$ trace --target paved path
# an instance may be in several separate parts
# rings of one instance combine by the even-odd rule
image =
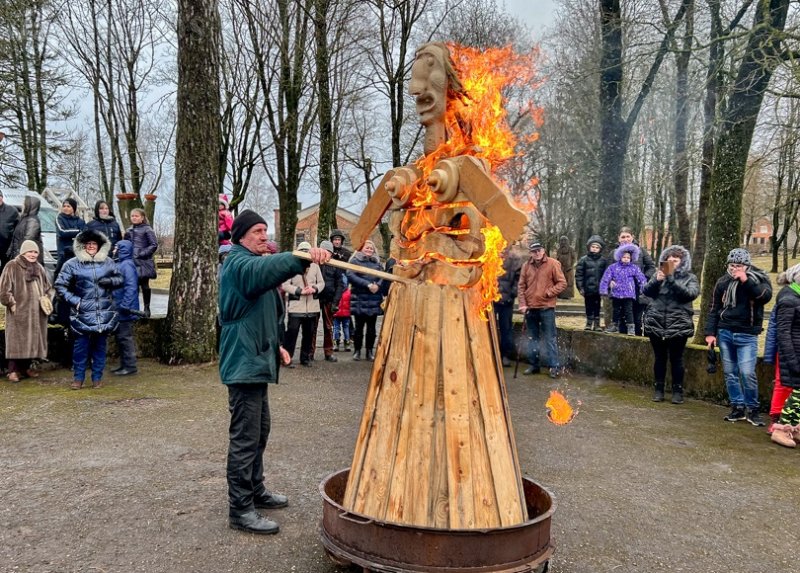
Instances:
[[[141,360],[139,376],[109,380],[106,389],[70,391],[68,371],[49,371],[36,381],[0,384],[0,572],[67,573],[347,573],[327,560],[317,535],[321,509],[318,486],[323,477],[350,464],[371,364],[353,361],[342,353],[337,365],[316,360],[313,367],[283,371],[280,384],[269,389],[273,430],[266,456],[268,486],[291,496],[291,507],[271,514],[282,526],[280,535],[262,539],[227,528],[225,465],[228,422],[227,397],[214,365],[171,367]],[[800,507],[800,452],[771,445],[763,429],[723,422],[724,407],[691,400],[682,406],[650,403],[648,390],[580,376],[554,382],[542,376],[513,379],[506,368],[511,409],[523,472],[556,493],[558,505],[553,521],[554,556],[551,569],[555,573],[642,573],[646,572],[757,573],[800,571],[800,550],[794,535]],[[546,420],[544,404],[551,389],[559,387],[582,406],[572,425],[557,427]]]

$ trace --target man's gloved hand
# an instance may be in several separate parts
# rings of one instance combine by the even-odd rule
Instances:
[[[98,278],[97,284],[102,287],[105,288],[111,288],[111,287],[113,283],[111,278],[109,277],[103,277],[99,279]]]
[[[129,309],[128,312],[132,315],[142,318],[148,317],[147,316],[147,315],[144,311],[133,309]]]
[[[339,307],[337,303],[336,305],[335,303],[331,305],[331,310],[332,314],[335,314],[337,312],[338,312]]]

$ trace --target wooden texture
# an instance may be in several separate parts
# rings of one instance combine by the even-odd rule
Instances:
[[[401,276],[354,264],[347,262],[337,260],[332,258],[325,264],[346,270],[350,270],[358,273],[377,277],[386,280],[398,282],[403,282],[412,284],[418,281]],[[306,260],[312,260],[310,255],[305,251],[292,251],[293,256]]]
[[[386,189],[386,184],[395,174],[395,170],[389,170],[384,176],[363,211],[356,226],[351,230],[350,235],[351,243],[355,250],[360,250],[373,230],[378,224],[386,211],[392,203],[392,199]]]
[[[394,283],[390,293],[343,504],[349,510],[383,521],[445,529],[494,528],[524,523],[526,512],[521,477],[511,425],[496,340],[490,323],[480,320],[478,310],[480,291],[439,285]]]
[[[459,168],[459,188],[482,214],[493,224],[499,228],[504,238],[509,242],[517,240],[522,230],[528,222],[528,215],[513,205],[508,196],[493,180],[479,160],[470,156],[461,156],[456,158],[445,160],[457,163]]]

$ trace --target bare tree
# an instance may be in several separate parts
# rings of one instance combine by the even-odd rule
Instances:
[[[57,148],[52,141],[58,136],[50,126],[49,120],[56,114],[62,113],[60,89],[65,85],[65,76],[54,60],[52,27],[56,14],[50,0],[9,0],[0,7],[0,75],[7,87],[0,92],[0,129],[20,149],[27,188],[41,193],[48,184],[50,157]]]

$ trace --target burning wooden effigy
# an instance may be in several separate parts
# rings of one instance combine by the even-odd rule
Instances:
[[[497,297],[497,276],[502,270],[501,251],[522,234],[529,217],[492,178],[490,163],[458,108],[467,98],[445,44],[429,43],[417,50],[409,88],[425,131],[424,156],[414,164],[397,168],[386,173],[350,237],[358,249],[387,212],[392,237],[391,254],[397,261],[392,272],[403,280],[391,285],[351,467],[339,502],[349,516],[430,531],[520,531],[547,512],[546,536],[537,530],[535,547],[523,547],[519,563],[541,563],[549,554],[549,495],[522,478],[508,406],[495,322],[491,316],[491,304]],[[341,522],[329,522],[326,508],[322,536],[329,551],[359,563],[358,555],[372,553],[351,538],[347,543],[334,539],[342,532]],[[470,541],[472,551],[483,555],[462,565],[466,568],[509,561]],[[446,536],[436,540],[437,551],[448,553]],[[323,483],[323,498],[337,488]],[[422,570],[443,565],[423,560]],[[392,561],[395,570],[417,571],[416,566],[404,569]]]

